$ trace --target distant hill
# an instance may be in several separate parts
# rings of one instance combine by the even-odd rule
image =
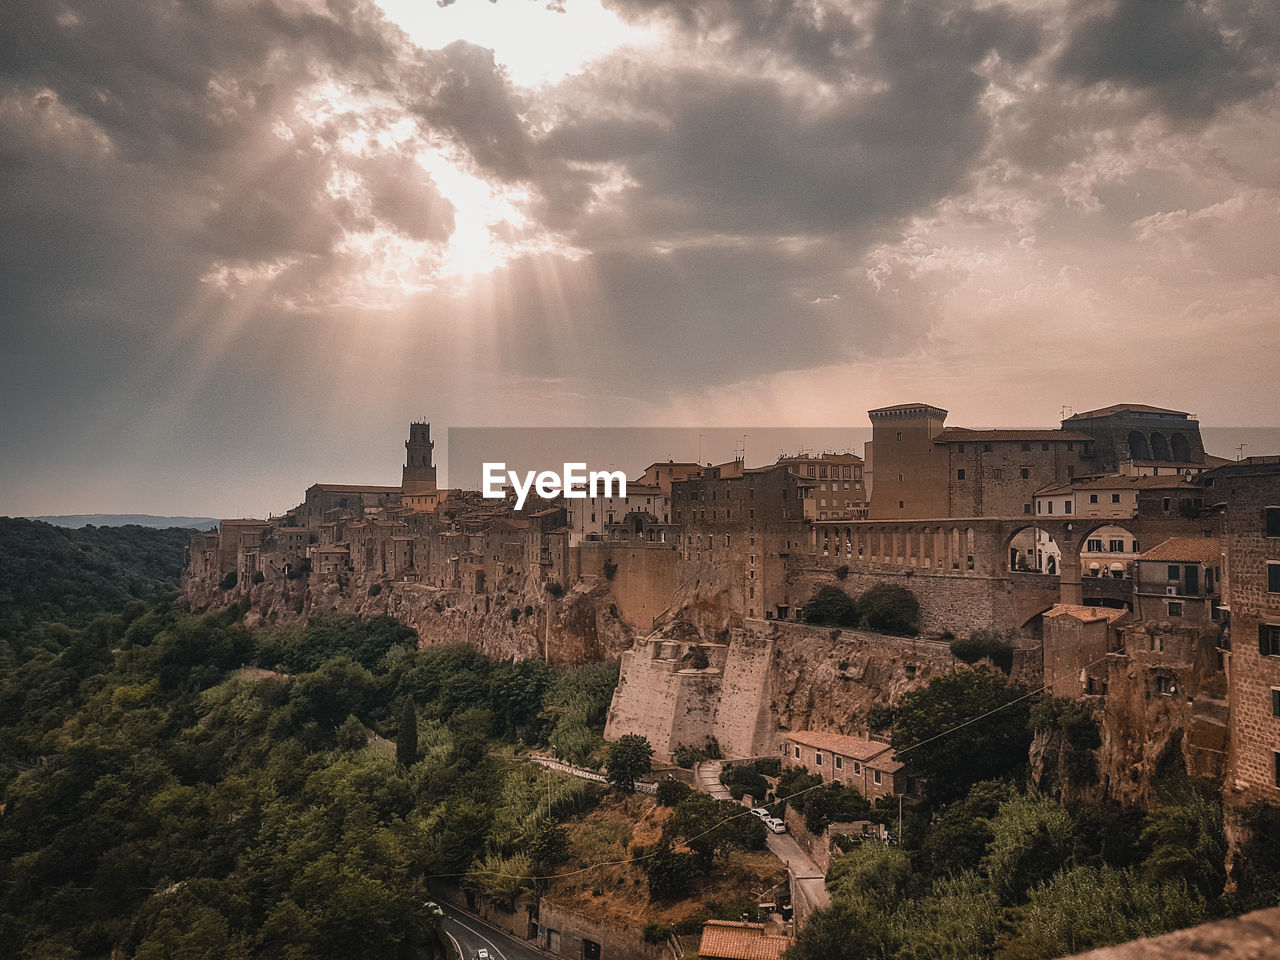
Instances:
[[[94,514],[92,515],[68,515],[31,517],[26,519],[47,523],[56,526],[76,529],[91,525],[99,527],[116,527],[130,525],[160,529],[179,527],[200,530],[215,528],[220,522],[215,518],[198,517],[142,515]]]
[[[176,592],[192,532],[190,528],[153,529],[137,525],[72,529],[22,518],[0,517],[0,639],[17,635],[39,620],[61,621],[73,626],[86,624],[101,612],[118,612],[135,599],[150,602],[172,597]]]

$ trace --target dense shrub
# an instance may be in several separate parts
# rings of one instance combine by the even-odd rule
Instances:
[[[878,584],[865,592],[858,598],[857,605],[862,626],[883,632],[906,635],[916,632],[920,612],[918,600],[910,590],[894,584]]]
[[[952,654],[964,662],[971,665],[984,658],[988,658],[1006,673],[1011,672],[1013,660],[1013,647],[1009,637],[998,632],[978,630],[972,633],[968,638],[951,640],[950,647]]]
[[[832,585],[821,588],[802,608],[802,617],[805,622],[814,624],[848,626],[852,627],[858,625],[860,613],[858,603],[843,590]]]

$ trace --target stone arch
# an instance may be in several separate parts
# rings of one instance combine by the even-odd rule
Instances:
[[[1150,459],[1150,450],[1145,435],[1138,431],[1131,431],[1128,436],[1128,442],[1130,458],[1136,460],[1145,460]]]
[[[1159,460],[1170,460],[1170,453],[1168,443],[1164,435],[1158,432],[1153,432],[1150,438],[1152,459]]]
[[[1004,543],[1003,555],[1005,571],[1012,573],[1048,573],[1046,559],[1053,559],[1053,574],[1058,575],[1061,569],[1062,551],[1049,526],[1032,522],[1018,525],[1007,534]],[[1045,541],[1038,535],[1044,533]]]
[[[1185,462],[1190,461],[1190,450],[1188,441],[1184,434],[1180,433],[1173,433],[1170,438],[1172,457],[1174,461]]]

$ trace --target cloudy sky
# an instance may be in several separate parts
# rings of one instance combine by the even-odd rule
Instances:
[[[948,407],[957,426],[1052,425],[1064,409],[1143,401],[1195,412],[1206,425],[1275,426],[1280,354],[1280,29],[1272,0],[930,0],[604,0],[497,0],[13,0],[0,6],[0,404],[0,514],[117,511],[242,515],[289,507],[314,480],[396,482],[406,421],[420,416],[444,425],[865,425],[868,407],[917,399]]]

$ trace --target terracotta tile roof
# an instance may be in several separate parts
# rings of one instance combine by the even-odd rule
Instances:
[[[883,770],[892,772],[903,766],[894,759],[894,752],[888,744],[845,735],[826,732],[802,730],[786,733],[787,739],[802,745],[858,760]]]
[[[700,956],[720,960],[779,960],[792,942],[788,937],[765,934],[765,925],[757,923],[711,920],[704,924],[699,949]]]
[[[1182,417],[1189,417],[1189,413],[1142,404],[1114,404],[1105,407],[1074,414],[1068,420],[1088,419],[1107,416],[1117,413],[1127,412],[1163,414]]]
[[[1197,563],[1210,564],[1219,562],[1222,554],[1222,541],[1217,538],[1200,538],[1174,537],[1166,540],[1157,546],[1138,555],[1137,560],[1142,561],[1177,563]]]
[[[944,427],[940,433],[932,439],[936,442],[1006,442],[1087,441],[1091,438],[1081,433],[1059,429],[973,429],[958,427]]]
[[[1070,616],[1082,622],[1094,622],[1098,620],[1114,621],[1126,615],[1128,611],[1121,609],[1088,606],[1072,604],[1057,604],[1042,615],[1046,618],[1065,616]]]

